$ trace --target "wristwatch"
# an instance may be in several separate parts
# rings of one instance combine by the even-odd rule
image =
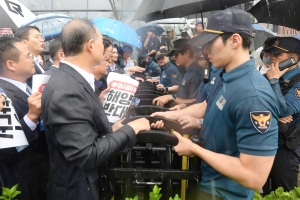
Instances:
[[[172,100],[174,101],[177,97],[175,94],[171,94]]]

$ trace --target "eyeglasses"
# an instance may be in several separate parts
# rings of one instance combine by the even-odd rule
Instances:
[[[45,41],[45,37],[42,35],[37,35],[33,37],[37,39],[43,39],[41,40]]]
[[[197,60],[202,61],[204,60],[204,57],[198,57],[200,58]]]

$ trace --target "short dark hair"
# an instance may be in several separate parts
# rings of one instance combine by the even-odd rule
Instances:
[[[7,36],[2,36],[4,37],[0,37],[0,73],[2,73],[6,62],[8,61],[6,60],[12,60],[18,63],[21,52],[18,50],[14,43],[21,42],[21,39],[15,37]]]
[[[194,53],[195,55],[195,48],[191,45],[187,44],[186,43],[183,47],[178,53],[181,53],[182,55],[188,51],[189,51],[190,54],[189,55],[190,58],[194,58],[195,57]]]
[[[26,40],[28,39],[30,30],[34,30],[33,29],[38,31],[39,32],[40,32],[39,28],[35,26],[26,26],[22,27],[16,30],[15,34],[13,35],[16,37],[21,39],[22,40]]]
[[[237,33],[238,34],[241,36],[242,40],[242,45],[244,49],[249,49],[251,45],[252,41],[252,37],[251,37],[248,35],[240,33]],[[222,41],[223,39],[224,44],[226,44],[227,39],[231,37],[234,34],[236,34],[234,33],[225,33],[221,35]]]
[[[263,45],[266,47],[263,49],[268,48],[272,47],[275,42],[276,41],[278,37],[269,37],[271,38],[267,38],[265,41]]]
[[[113,46],[112,42],[109,40],[104,38],[103,41],[104,49],[105,51],[108,47]]]
[[[123,51],[124,53],[124,49],[127,48],[131,50],[131,52],[133,52],[133,48],[131,46],[127,45],[123,46]]]
[[[65,56],[73,56],[77,55],[82,52],[85,43],[90,40],[93,39],[93,40],[97,40],[97,34],[96,29],[92,22],[86,19],[75,19],[70,21],[63,27],[62,32],[60,38],[62,42],[62,46]]]
[[[60,39],[58,38],[56,39],[55,39],[50,43],[49,47],[49,51],[50,57],[54,60],[58,59],[57,58],[57,54],[58,52],[62,47],[62,43]]]

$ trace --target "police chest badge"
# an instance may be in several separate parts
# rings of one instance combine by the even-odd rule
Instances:
[[[163,78],[166,78],[166,74],[164,72],[163,74]]]
[[[300,88],[296,88],[295,91],[295,97],[298,99],[300,99]]]
[[[252,111],[254,112],[250,112],[250,117],[253,125],[257,131],[263,134],[264,133],[268,131],[270,127],[271,121],[271,112],[269,111]]]
[[[177,78],[177,74],[172,74],[172,76],[175,80]]]

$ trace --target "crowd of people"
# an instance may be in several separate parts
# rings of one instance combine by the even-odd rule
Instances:
[[[110,166],[111,161],[121,152],[132,148],[136,143],[136,134],[143,130],[160,129],[164,126],[162,121],[150,124],[146,118],[141,118],[124,125],[121,120],[113,124],[109,123],[102,104],[109,89],[106,82],[109,72],[116,72],[142,82],[147,81],[155,83],[157,89],[165,94],[152,100],[154,105],[162,107],[170,101],[175,105],[169,111],[152,113],[151,117],[162,117],[178,121],[183,129],[193,128],[195,134],[201,138],[201,147],[174,131],[179,143],[173,148],[179,155],[196,156],[202,159],[201,166],[202,176],[196,196],[190,199],[253,199],[253,190],[262,190],[266,195],[281,185],[287,192],[296,186],[300,157],[300,120],[300,70],[298,64],[300,56],[300,40],[290,37],[277,37],[266,39],[261,56],[264,65],[256,66],[249,53],[253,32],[249,13],[236,9],[226,9],[210,16],[205,30],[201,22],[197,22],[196,36],[190,39],[184,38],[178,39],[172,28],[166,29],[169,40],[162,45],[154,27],[149,28],[137,61],[130,60],[133,48],[127,45],[121,47],[113,44],[107,39],[103,39],[101,34],[90,21],[83,19],[73,19],[64,26],[60,38],[52,41],[49,47],[50,60],[45,61],[40,56],[44,49],[44,38],[37,27],[27,26],[17,30],[14,37],[0,36],[0,91],[6,95],[0,95],[0,111],[6,97],[11,99],[29,144],[22,150],[15,148],[0,149],[0,186],[11,187],[17,183],[22,193],[18,196],[19,200],[54,199],[110,199],[113,195],[113,187],[110,193],[102,194],[98,168],[103,165]],[[31,92],[33,74],[44,74],[52,76],[42,92]],[[295,61],[287,69],[279,70],[282,61],[289,61],[292,57]]]

